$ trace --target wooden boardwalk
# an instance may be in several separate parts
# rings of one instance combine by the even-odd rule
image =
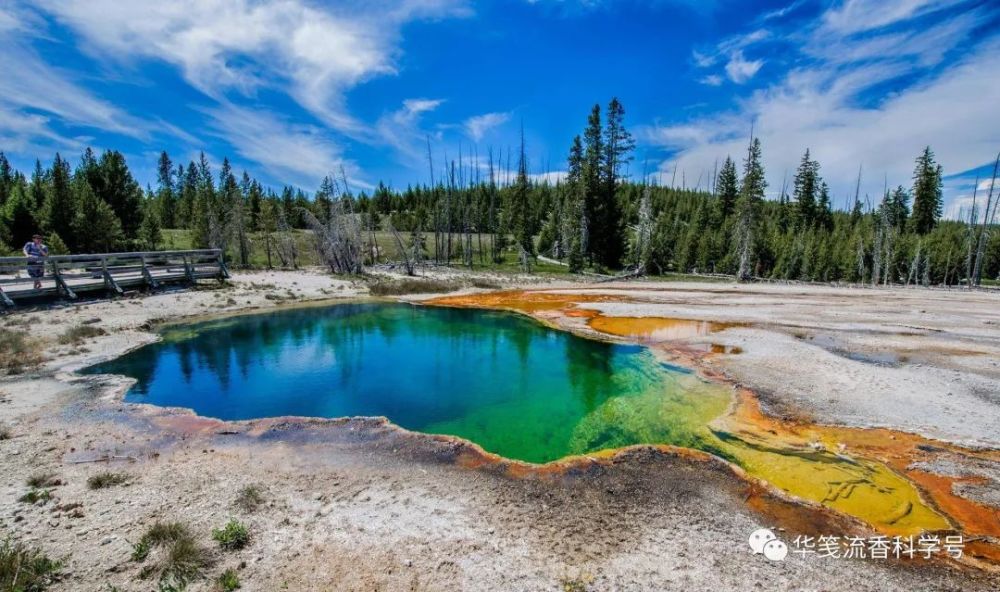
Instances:
[[[18,301],[48,297],[76,299],[78,295],[95,291],[120,295],[127,289],[143,288],[154,289],[169,283],[193,283],[199,279],[224,279],[229,277],[220,249],[202,250],[139,252],[70,255],[55,255],[43,258],[11,257],[0,257],[0,307],[13,308]],[[44,270],[40,288],[35,287],[36,278],[29,277],[28,266],[41,266]]]

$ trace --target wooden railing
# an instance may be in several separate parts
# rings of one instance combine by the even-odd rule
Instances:
[[[16,300],[52,296],[75,299],[79,293],[102,291],[120,295],[128,288],[146,287],[153,290],[163,284],[181,282],[193,283],[199,279],[224,279],[230,277],[220,249],[115,253],[67,255],[55,255],[42,258],[16,257],[0,257],[0,305],[13,307]],[[32,277],[31,272],[40,273],[42,277]]]

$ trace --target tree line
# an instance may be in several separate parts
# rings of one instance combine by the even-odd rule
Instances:
[[[784,183],[775,200],[767,200],[761,141],[753,137],[740,161],[728,156],[710,177],[707,189],[666,186],[627,177],[635,143],[624,124],[624,106],[615,98],[603,109],[596,104],[568,150],[566,178],[554,184],[531,178],[523,140],[516,150],[460,155],[437,169],[428,143],[430,182],[396,190],[380,184],[371,191],[353,192],[344,174],[326,177],[311,196],[289,185],[276,192],[244,172],[238,176],[226,158],[215,173],[203,153],[197,161],[176,165],[165,151],[159,156],[156,187],[140,187],[120,152],[109,150],[98,156],[88,148],[75,168],[58,153],[48,168],[37,162],[30,176],[15,170],[0,152],[0,239],[13,252],[40,231],[54,252],[97,252],[161,248],[164,228],[188,230],[194,247],[222,248],[234,264],[248,266],[253,252],[266,254],[267,265],[297,266],[300,254],[294,231],[310,228],[319,260],[336,272],[358,272],[365,265],[403,259],[409,269],[423,262],[485,267],[513,259],[528,270],[540,255],[566,264],[571,272],[627,270],[632,273],[694,272],[732,275],[741,280],[769,279],[886,284],[976,284],[1000,274],[1000,235],[994,227],[1000,187],[994,191],[999,157],[987,191],[976,190],[973,206],[958,220],[942,220],[942,170],[929,146],[917,156],[911,182],[886,189],[876,204],[856,193],[850,210],[835,210],[818,161],[806,149],[789,185]]]

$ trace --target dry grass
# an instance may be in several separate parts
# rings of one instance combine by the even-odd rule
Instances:
[[[58,339],[59,343],[65,345],[77,345],[88,339],[104,335],[108,333],[103,328],[87,324],[85,325],[79,325],[66,330]]]
[[[241,488],[234,502],[234,506],[246,513],[254,513],[265,501],[264,495],[261,487],[257,485],[249,485]]]
[[[4,371],[9,374],[19,374],[36,367],[41,364],[43,360],[39,346],[36,340],[30,339],[28,334],[23,331],[0,328],[0,371]]]
[[[126,473],[105,471],[91,476],[87,481],[88,488],[94,490],[107,488],[127,483],[130,479],[130,475]]]
[[[46,473],[38,473],[33,475],[27,479],[26,483],[29,487],[36,488],[46,488],[59,486],[63,484],[62,480],[57,477],[54,473],[48,472]]]
[[[461,283],[431,279],[406,278],[398,280],[377,280],[369,285],[369,293],[375,296],[388,296],[397,295],[451,292],[462,288]]]
[[[470,283],[473,287],[482,289],[497,290],[502,289],[504,286],[498,281],[486,278],[481,278],[475,277],[470,280]]]

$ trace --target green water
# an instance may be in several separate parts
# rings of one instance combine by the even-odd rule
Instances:
[[[663,443],[715,451],[718,444],[705,425],[723,412],[729,402],[729,390],[706,382],[684,369],[661,364],[645,348],[598,342],[551,329],[513,313],[389,304],[365,303],[301,309],[223,319],[166,331],[162,342],[146,346],[117,359],[88,369],[86,373],[114,373],[135,377],[136,385],[125,395],[129,401],[191,408],[200,415],[232,420],[293,415],[318,417],[385,416],[405,429],[464,437],[501,456],[540,464],[567,456],[640,443]]]

